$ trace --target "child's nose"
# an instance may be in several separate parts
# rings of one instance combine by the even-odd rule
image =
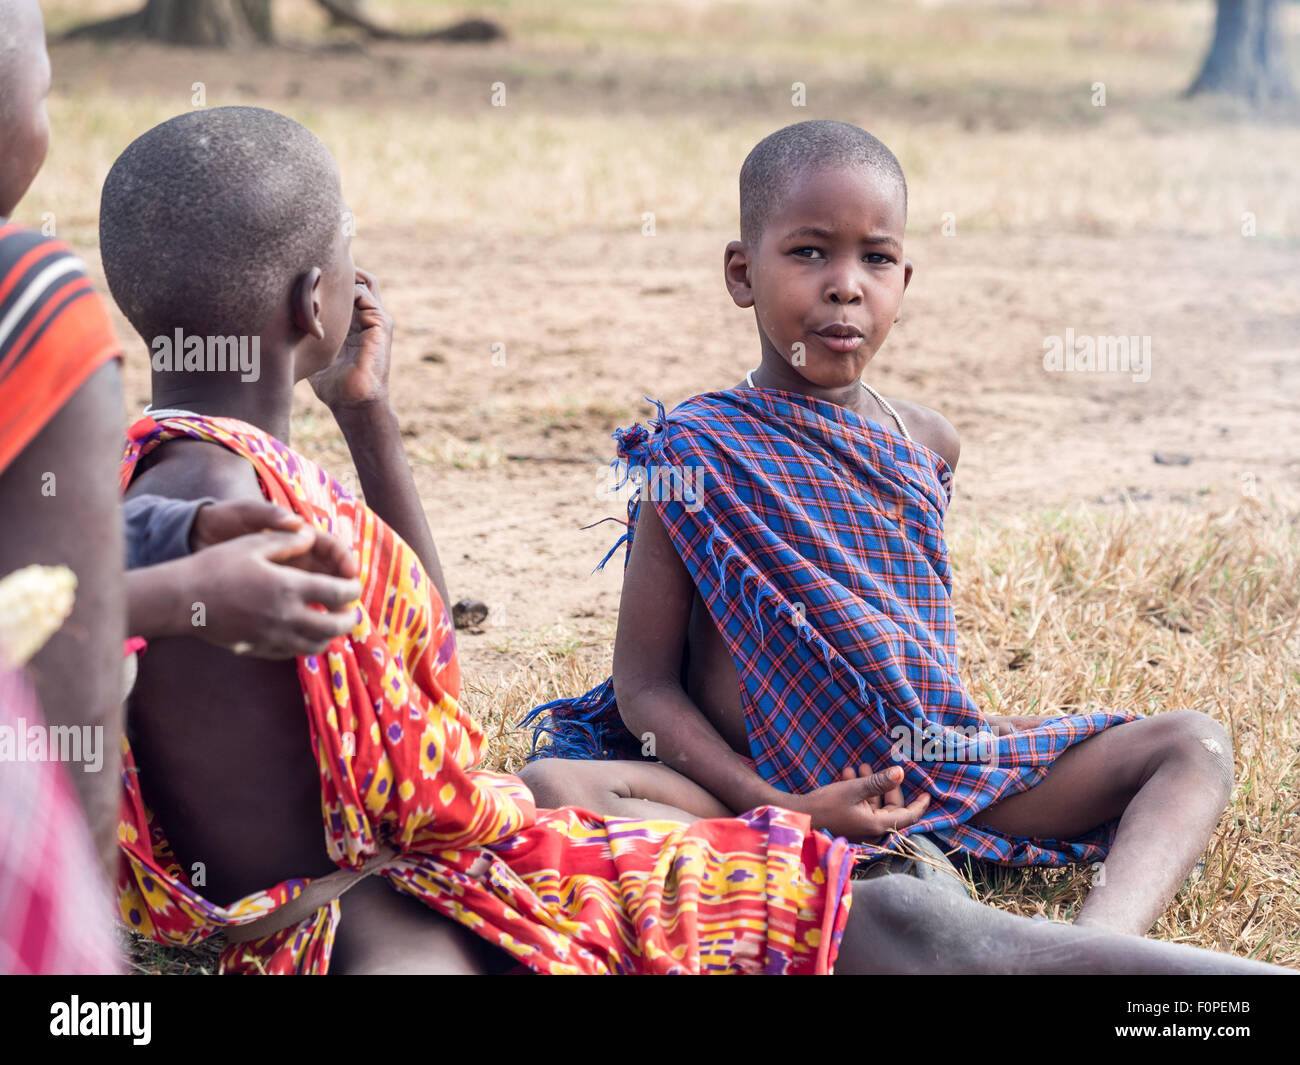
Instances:
[[[861,283],[856,271],[850,269],[842,268],[834,271],[827,280],[826,297],[831,304],[856,304],[862,302],[863,296]]]

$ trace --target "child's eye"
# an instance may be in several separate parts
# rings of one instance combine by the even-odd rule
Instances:
[[[868,253],[865,259],[874,265],[884,263],[886,264],[893,263],[894,260],[888,256],[880,253]]]
[[[813,247],[802,247],[791,250],[791,254],[795,256],[810,259],[819,258],[823,257],[821,250]]]

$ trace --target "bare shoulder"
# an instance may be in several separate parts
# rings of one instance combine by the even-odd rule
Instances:
[[[960,439],[957,432],[947,418],[937,411],[923,405],[904,400],[891,400],[906,424],[913,438],[942,457],[951,471],[955,471],[960,453]]]
[[[137,469],[137,474],[127,493],[127,497],[148,493],[181,500],[202,498],[259,500],[264,498],[255,471],[249,462],[221,445],[193,439],[175,439],[162,444],[142,460]]]

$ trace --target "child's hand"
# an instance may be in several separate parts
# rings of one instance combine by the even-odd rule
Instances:
[[[266,501],[232,500],[205,504],[197,512],[190,533],[190,548],[196,552],[248,534],[274,530],[297,533],[305,527],[304,519],[284,508]],[[312,529],[313,538],[307,551],[285,555],[281,560],[285,564],[309,571],[345,578],[358,576],[358,566],[349,548],[338,539],[318,529]]]
[[[248,533],[276,529],[293,532],[303,527],[302,519],[287,509],[266,501],[239,500],[204,503],[197,511],[190,532],[189,543],[191,551],[195,552]]]
[[[382,306],[377,279],[366,271],[357,269],[353,316],[350,330],[334,362],[309,378],[316,395],[332,410],[344,408],[361,408],[377,404],[387,404],[393,322]]]
[[[874,773],[864,764],[856,771],[849,766],[844,769],[838,782],[820,787],[809,793],[792,797],[792,802],[786,804],[798,811],[809,814],[814,828],[823,829],[856,843],[876,843],[888,832],[908,827],[920,820],[930,803],[929,793],[923,793],[911,803],[904,805],[901,784],[904,776],[902,768],[896,766]]]
[[[356,625],[361,583],[354,578],[355,564],[345,550],[346,571],[323,569],[334,553],[327,544],[319,550],[318,537],[333,540],[306,526],[294,531],[277,530],[244,535],[218,543],[169,566],[186,566],[186,600],[203,606],[203,612],[191,614],[192,636],[236,652],[266,658],[283,658],[324,652],[330,641],[351,631]],[[316,555],[315,564],[302,565],[305,558]]]

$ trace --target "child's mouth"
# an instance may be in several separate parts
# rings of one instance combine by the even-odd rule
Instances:
[[[865,339],[861,333],[836,330],[837,331],[817,331],[815,334],[830,351],[837,353],[851,353],[861,346]]]

